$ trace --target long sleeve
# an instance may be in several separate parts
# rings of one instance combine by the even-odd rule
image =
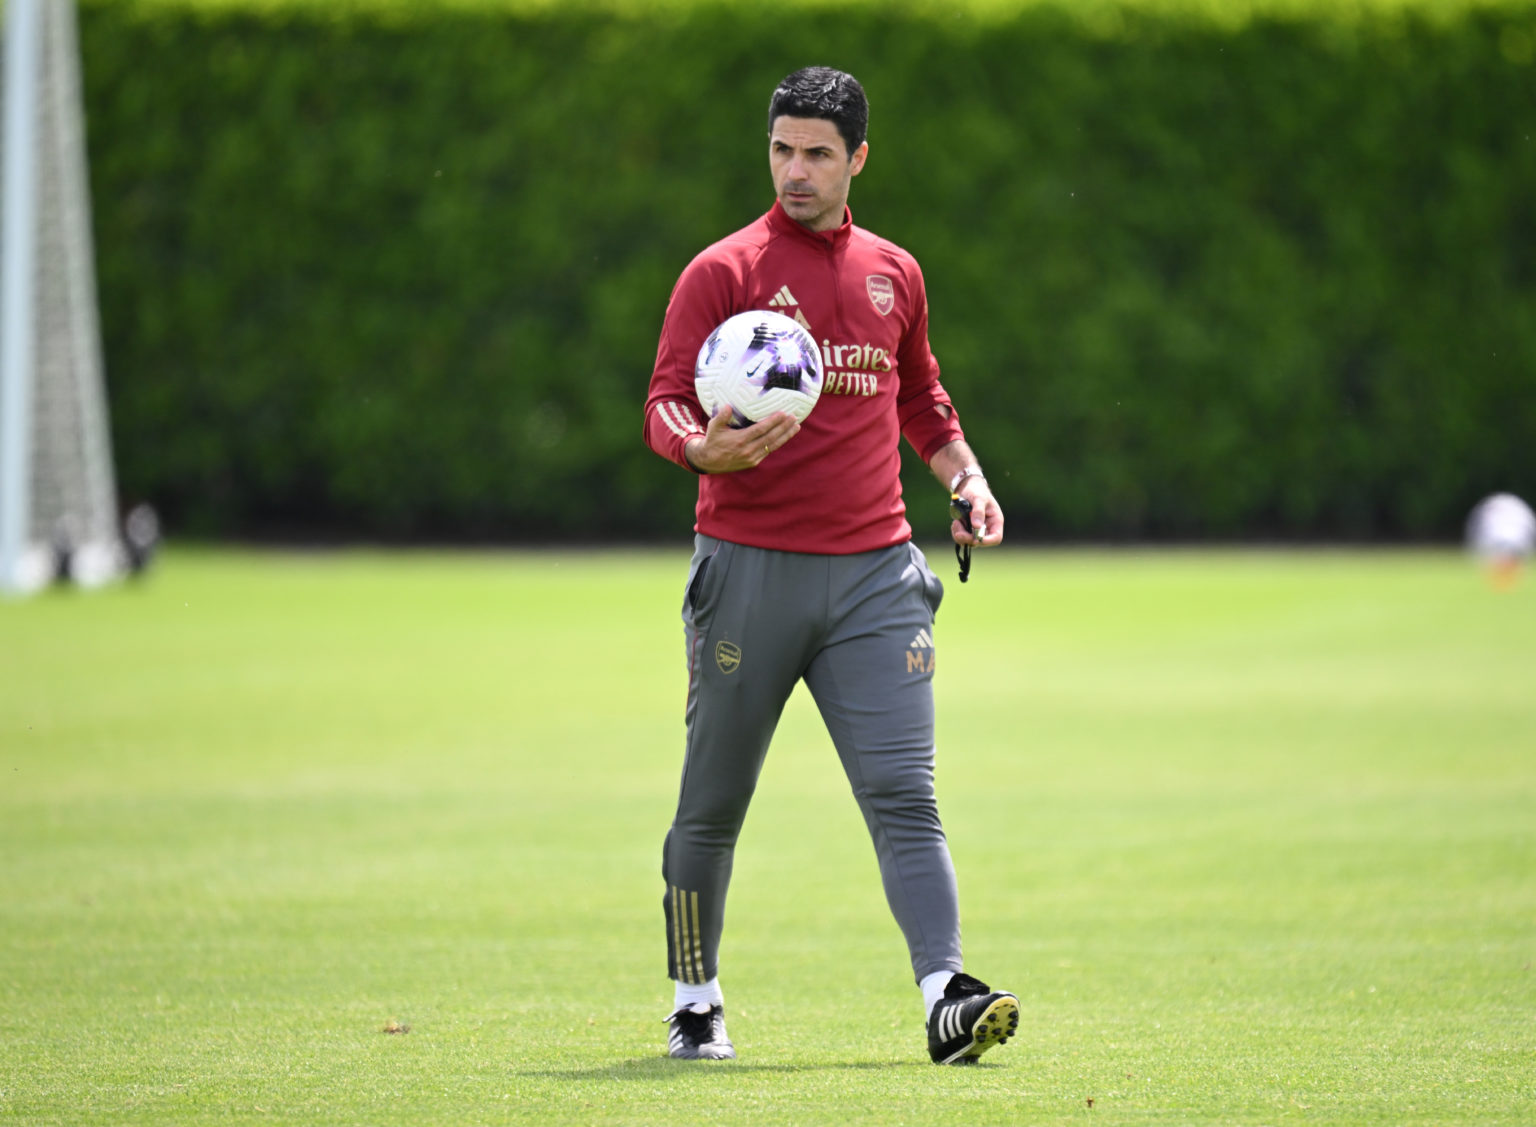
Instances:
[[[651,450],[688,470],[693,470],[684,453],[688,439],[703,433],[708,421],[695,391],[694,374],[698,351],[710,333],[732,313],[731,298],[738,287],[728,266],[699,256],[686,268],[673,289],[662,329],[645,409],[644,438]]]
[[[931,351],[928,338],[928,304],[922,276],[914,264],[915,288],[911,297],[915,311],[898,353],[898,370],[901,382],[897,399],[898,419],[903,434],[925,463],[943,446],[964,438],[957,414],[940,380],[939,366]]]

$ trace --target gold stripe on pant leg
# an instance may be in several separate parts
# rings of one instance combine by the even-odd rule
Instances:
[[[681,890],[673,885],[670,890],[672,900],[673,914],[675,955],[675,965],[676,977],[687,984],[693,984],[689,971],[683,941],[683,911],[681,901]]]
[[[695,891],[688,894],[691,901],[693,930],[694,934],[694,949],[693,953],[698,983],[702,984],[706,981],[702,959],[702,935],[699,923],[698,898],[698,893]]]

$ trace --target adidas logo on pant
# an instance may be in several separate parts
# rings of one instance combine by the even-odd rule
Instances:
[[[933,640],[927,628],[922,628],[916,635],[906,651],[906,667],[908,673],[932,673],[936,666],[936,656]]]

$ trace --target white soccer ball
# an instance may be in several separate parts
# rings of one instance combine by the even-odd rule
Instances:
[[[770,311],[748,311],[730,317],[711,333],[700,349],[696,365],[696,391],[705,413],[712,417],[722,405],[732,409],[731,426],[743,427],[781,410],[803,421],[815,406],[823,387],[822,357],[814,338],[801,324],[782,314]]]
[[[1518,560],[1530,556],[1536,547],[1536,516],[1524,501],[1510,493],[1499,493],[1487,497],[1476,506],[1469,517],[1466,533],[1468,548],[1484,559]]]

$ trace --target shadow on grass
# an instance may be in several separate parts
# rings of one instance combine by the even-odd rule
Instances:
[[[907,1060],[879,1061],[842,1061],[834,1060],[803,1063],[743,1063],[739,1061],[698,1061],[678,1060],[663,1056],[648,1056],[586,1068],[520,1068],[513,1070],[522,1075],[564,1080],[639,1080],[652,1081],[670,1076],[737,1073],[742,1072],[776,1074],[812,1073],[830,1071],[890,1072],[900,1070],[933,1069],[933,1065],[927,1061]],[[978,1061],[966,1067],[989,1070],[998,1066]]]

